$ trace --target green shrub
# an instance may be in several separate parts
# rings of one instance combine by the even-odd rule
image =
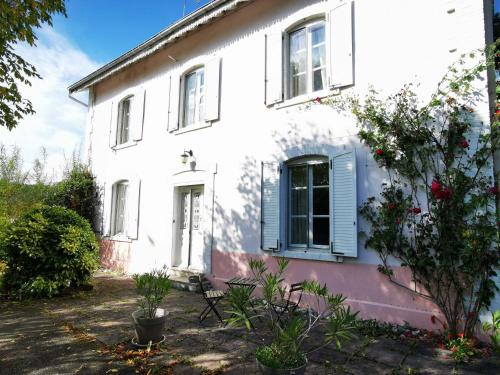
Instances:
[[[51,193],[44,202],[49,205],[59,205],[71,209],[89,221],[92,226],[98,205],[98,192],[94,176],[88,168],[82,164],[75,164],[62,181],[54,185]]]
[[[1,246],[5,255],[8,267],[4,276],[3,285],[10,294],[19,296],[48,297],[58,294],[63,289],[69,286],[76,286],[88,283],[93,271],[98,267],[98,246],[95,236],[89,223],[75,212],[60,206],[38,206],[22,216],[9,226],[5,233]]]

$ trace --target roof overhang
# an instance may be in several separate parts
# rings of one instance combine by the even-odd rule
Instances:
[[[102,81],[108,77],[147,57],[168,45],[185,36],[189,33],[204,25],[212,22],[226,15],[227,13],[235,10],[242,5],[250,2],[254,0],[213,0],[204,6],[176,22],[136,47],[71,85],[68,88],[70,94],[86,89]]]

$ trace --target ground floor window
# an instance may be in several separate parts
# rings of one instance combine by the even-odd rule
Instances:
[[[328,248],[330,239],[330,193],[329,164],[327,158],[316,158],[296,161],[288,165],[288,241],[289,247],[308,248]]]

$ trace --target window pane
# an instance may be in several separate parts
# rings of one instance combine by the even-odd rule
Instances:
[[[290,51],[291,55],[295,55],[298,52],[306,49],[306,31],[305,29],[301,29],[291,33],[289,38],[290,40]]]
[[[313,88],[314,91],[322,90],[325,86],[326,69],[322,69],[314,71]]]
[[[329,172],[328,163],[322,163],[320,164],[316,164],[312,166],[313,170],[313,186],[324,186],[329,185]]]
[[[290,209],[291,211],[291,215],[306,215],[307,213],[307,189],[303,188],[297,190],[296,189],[292,190],[291,191],[291,205]]]
[[[329,215],[329,187],[323,187],[321,188],[313,188],[313,215]]]
[[[312,64],[313,68],[317,68],[322,67],[326,65],[326,52],[325,45],[320,45],[322,46],[314,47],[312,50]]]
[[[120,144],[128,142],[129,136],[130,110],[131,104],[131,99],[127,99],[120,102],[119,117],[119,127],[117,137],[117,143]]]
[[[289,169],[291,176],[291,186],[292,188],[301,187],[307,187],[307,166],[298,166],[296,167],[292,167]]]
[[[307,78],[305,74],[303,74],[298,76],[294,76],[292,79],[291,95],[292,97],[304,94],[307,92],[307,82],[306,78]]]
[[[319,24],[321,25],[314,26],[311,30],[312,46],[314,46],[325,41],[325,29],[324,24]]]
[[[291,225],[290,232],[291,230],[290,236],[292,244],[301,244],[306,245],[307,241],[307,218],[291,218]]]
[[[329,218],[313,218],[313,245],[328,245],[329,241]]]
[[[115,190],[115,196],[114,229],[113,234],[117,234],[124,233],[125,219],[125,213],[126,197],[127,185],[123,184],[117,184]]]
[[[184,125],[189,125],[195,122],[195,104],[196,86],[197,76],[195,72],[191,74],[186,76],[185,81],[185,92],[184,105],[185,109],[184,114]]]

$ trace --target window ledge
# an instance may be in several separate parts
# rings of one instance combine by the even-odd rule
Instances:
[[[342,263],[345,257],[333,254],[331,254],[328,250],[308,249],[300,250],[296,250],[285,250],[280,252],[272,253],[273,256],[279,257],[299,259],[310,260],[325,261]]]
[[[201,122],[181,128],[174,132],[175,135],[181,134],[205,128],[210,127],[212,126],[212,122],[210,121],[206,122]]]
[[[114,150],[118,150],[134,146],[138,144],[138,141],[130,141],[125,143],[116,145],[111,148]]]
[[[130,238],[125,235],[121,234],[117,235],[109,236],[108,239],[117,242],[122,242],[131,243],[132,241]]]
[[[278,109],[289,107],[314,101],[315,99],[320,98],[322,99],[334,95],[340,95],[340,88],[333,88],[331,89],[327,89],[319,91],[298,96],[293,98],[287,99],[285,101],[269,106]]]

